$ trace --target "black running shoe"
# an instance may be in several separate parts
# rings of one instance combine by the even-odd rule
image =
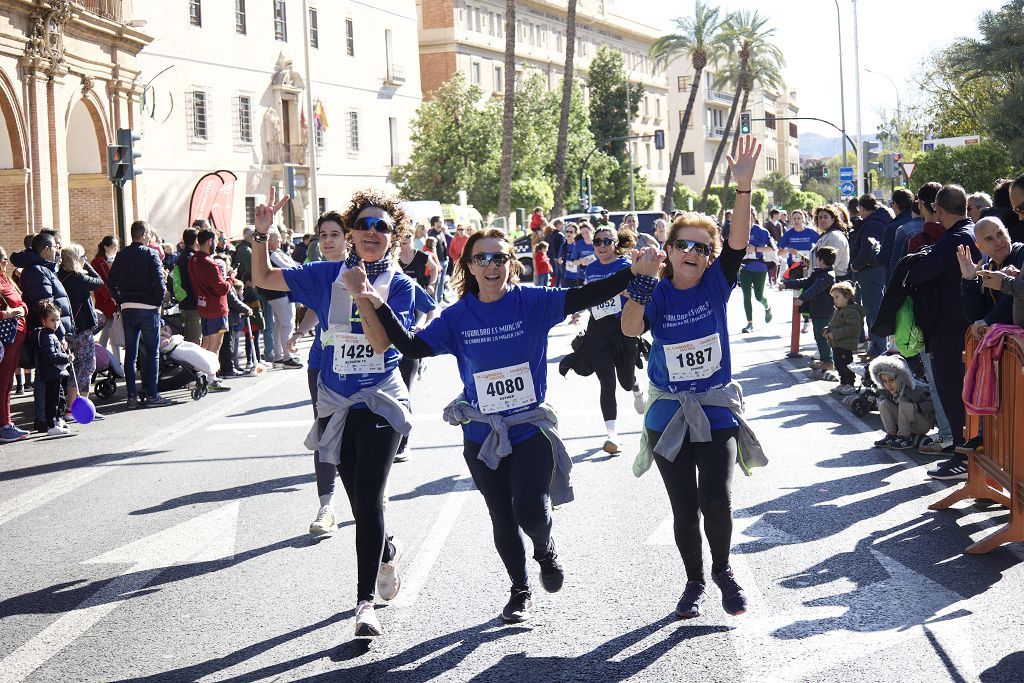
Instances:
[[[558,556],[555,547],[554,541],[552,538],[549,552],[537,560],[540,566],[540,580],[543,587],[547,592],[552,593],[557,592],[562,588],[564,581],[564,570],[558,560]]]
[[[942,463],[937,467],[927,471],[928,476],[934,479],[942,481],[951,481],[966,480],[968,477],[968,462],[966,458],[954,454],[954,455]]]
[[[728,567],[718,574],[712,573],[712,577],[722,592],[722,601],[723,609],[731,615],[736,616],[744,614],[747,609],[747,600],[743,590],[736,581],[731,567]]]
[[[675,612],[676,616],[682,619],[690,619],[700,616],[700,607],[706,596],[705,584],[697,581],[688,581],[686,585],[683,593],[676,607]]]
[[[531,592],[527,590],[512,589],[510,599],[504,608],[501,614],[502,621],[507,624],[520,623],[529,620],[530,617],[529,610],[532,605]]]

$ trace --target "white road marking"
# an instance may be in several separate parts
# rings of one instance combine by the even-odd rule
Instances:
[[[233,557],[235,549],[237,523],[240,503],[233,502],[86,561],[82,564],[130,564],[123,573],[73,609],[65,613],[48,627],[0,661],[0,681],[21,681],[115,610],[126,596],[149,585],[164,571],[175,564],[186,561],[208,562]]]
[[[284,420],[255,422],[245,421],[233,421],[231,420],[208,426],[205,431],[242,431],[263,430],[280,429],[300,427],[307,429],[312,425],[312,417],[306,419]]]
[[[46,504],[67,493],[103,476],[114,469],[126,454],[136,453],[156,449],[222,419],[227,414],[254,398],[275,389],[290,375],[281,374],[269,377],[219,403],[216,407],[204,412],[201,417],[188,416],[157,432],[146,436],[130,446],[102,458],[90,466],[74,469],[8,500],[0,502],[0,525],[5,524]]]

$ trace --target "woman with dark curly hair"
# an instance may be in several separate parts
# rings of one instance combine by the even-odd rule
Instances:
[[[322,327],[321,369],[317,384],[317,419],[305,442],[308,449],[318,451],[320,459],[336,465],[352,509],[356,528],[357,581],[356,637],[379,637],[383,631],[374,611],[375,596],[391,601],[399,594],[402,545],[386,534],[383,502],[389,473],[402,436],[411,431],[408,391],[398,371],[401,355],[377,326],[364,325],[362,305],[358,309],[341,276],[356,269],[371,287],[391,307],[404,330],[412,327],[414,319],[414,284],[397,266],[395,253],[403,236],[410,230],[408,217],[394,199],[373,189],[356,193],[341,218],[349,246],[349,256],[343,261],[320,261],[284,269],[271,266],[267,245],[275,214],[289,201],[288,195],[276,202],[276,191],[272,188],[268,204],[257,207],[254,225],[253,282],[264,289],[289,292],[292,300],[315,312]]]
[[[491,517],[495,545],[512,582],[511,595],[500,616],[507,624],[528,620],[532,600],[523,533],[530,537],[544,590],[554,593],[563,586],[564,574],[553,540],[549,502],[564,503],[573,499],[568,477],[572,465],[556,429],[557,419],[551,407],[544,402],[547,383],[547,346],[549,330],[570,315],[610,299],[629,286],[636,274],[656,274],[663,255],[652,249],[634,255],[632,267],[574,290],[517,285],[522,266],[515,256],[513,242],[503,231],[491,228],[471,235],[455,268],[455,284],[461,296],[418,334],[411,334],[403,314],[374,290],[359,267],[345,273],[346,284],[357,299],[361,316],[368,329],[379,329],[407,357],[420,358],[449,353],[456,357],[464,392],[443,410],[449,424],[463,426],[464,456],[476,486],[483,495]]]
[[[834,269],[836,282],[851,280],[849,272],[850,248],[848,234],[850,228],[849,221],[849,215],[846,208],[840,204],[832,204],[815,209],[814,215],[816,228],[821,235],[813,248],[830,247],[836,250],[836,258]],[[812,253],[812,263],[814,257]]]

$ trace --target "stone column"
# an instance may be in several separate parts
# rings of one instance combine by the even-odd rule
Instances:
[[[49,172],[51,161],[50,156],[48,103],[47,86],[49,78],[46,73],[29,64],[22,72],[26,96],[26,112],[28,143],[31,172],[29,190],[32,197],[33,214],[29,220],[32,232],[53,225],[52,177]]]
[[[71,229],[69,203],[67,155],[67,126],[61,103],[63,99],[62,94],[65,82],[61,76],[54,76],[47,84],[47,116],[49,123],[48,143],[50,152],[51,197],[53,220],[52,227],[60,232],[64,241],[70,241]]]

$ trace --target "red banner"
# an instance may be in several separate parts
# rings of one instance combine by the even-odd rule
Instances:
[[[233,210],[234,192],[237,176],[230,171],[220,170],[215,173],[221,178],[222,182],[211,209],[211,216],[216,227],[221,230],[228,239],[232,238],[231,219]]]
[[[189,225],[198,220],[210,220],[213,206],[217,199],[224,182],[223,178],[215,173],[208,173],[199,180],[192,193],[189,212]]]

